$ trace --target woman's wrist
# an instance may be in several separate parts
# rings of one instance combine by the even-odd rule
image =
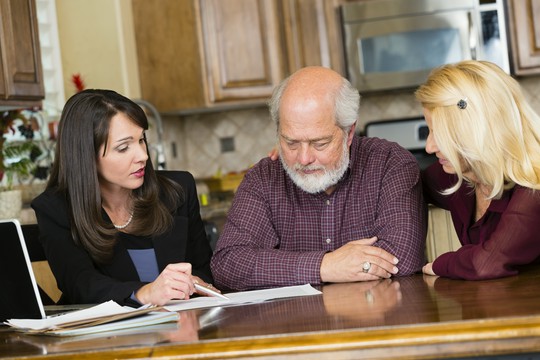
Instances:
[[[134,293],[135,299],[137,301],[142,304],[146,304],[150,303],[149,300],[146,295],[147,291],[146,291],[149,284],[145,284],[147,285],[144,285],[140,288]]]

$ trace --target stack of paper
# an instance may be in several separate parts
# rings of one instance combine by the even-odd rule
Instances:
[[[163,311],[156,311],[163,309],[153,306],[144,306],[137,309],[129,307],[122,307],[113,301],[109,301],[86,309],[70,312],[62,315],[50,317],[43,319],[11,319],[4,323],[26,333],[68,336],[86,334],[123,329],[156,324],[177,320],[179,315],[175,312]]]
[[[220,306],[226,306],[243,304],[254,303],[277,299],[304,296],[318,295],[322,293],[308,284],[304,285],[292,286],[258,290],[245,291],[225,294],[228,299],[224,299],[217,297],[198,297],[187,300],[175,300],[170,302],[163,307],[170,311],[177,311],[206,308]]]
[[[4,323],[21,331],[33,334],[42,334],[64,336],[81,335],[158,324],[171,321],[176,321],[178,317],[178,311],[214,307],[221,307],[259,302],[276,299],[304,296],[318,295],[322,293],[306,283],[306,285],[240,292],[226,294],[226,298],[201,296],[186,300],[172,301],[163,307],[145,306],[135,309],[128,307],[122,307],[113,301],[109,301],[93,307],[43,319],[11,319]]]

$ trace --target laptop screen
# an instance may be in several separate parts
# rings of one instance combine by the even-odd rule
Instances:
[[[20,224],[17,220],[0,220],[0,246],[0,282],[1,286],[0,297],[0,321],[13,318],[32,318],[37,319],[45,317],[44,310],[32,269]]]

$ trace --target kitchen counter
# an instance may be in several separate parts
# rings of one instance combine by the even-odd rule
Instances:
[[[57,337],[22,334],[5,327],[0,327],[0,353],[4,357],[24,359],[63,359],[84,358],[88,360],[109,358],[150,359],[306,359],[322,358],[335,359],[428,359],[481,357],[514,358],[537,358],[540,351],[540,303],[538,299],[538,284],[540,280],[540,267],[536,264],[514,277],[481,281],[452,280],[419,274],[376,281],[323,285],[321,295],[264,301],[260,303],[181,311],[178,322],[81,337]]]

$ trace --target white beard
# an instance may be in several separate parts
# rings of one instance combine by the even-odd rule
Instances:
[[[285,163],[281,148],[279,145],[280,160],[288,175],[296,185],[306,192],[312,194],[320,193],[337,184],[346,171],[349,165],[348,143],[347,145],[348,136],[344,136],[341,156],[336,168],[334,169],[329,169],[321,165],[312,165],[304,166],[297,163],[290,167]],[[323,174],[302,174],[302,171],[315,171],[323,170]]]

